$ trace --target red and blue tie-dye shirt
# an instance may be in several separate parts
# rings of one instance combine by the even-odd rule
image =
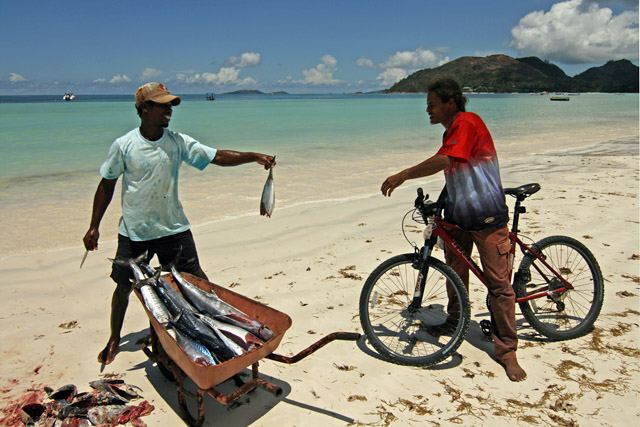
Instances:
[[[477,231],[506,225],[508,221],[508,210],[505,202],[504,191],[501,183],[498,160],[491,134],[482,120],[478,115],[470,112],[459,112],[450,128],[445,133],[443,137],[443,144],[438,153],[452,157],[454,161],[450,167],[444,170],[448,195],[445,207],[445,217],[465,230],[472,231]]]

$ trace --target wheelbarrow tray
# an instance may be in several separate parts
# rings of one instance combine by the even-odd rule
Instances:
[[[145,306],[142,296],[136,287],[135,292],[141,302],[165,352],[178,366],[189,377],[202,389],[207,390],[223,382],[263,358],[274,352],[280,343],[287,329],[291,328],[292,320],[288,315],[237,293],[187,273],[180,273],[184,278],[194,285],[208,292],[214,290],[219,298],[253,318],[261,322],[271,329],[275,336],[262,345],[244,354],[214,366],[205,366],[194,362],[169,334],[166,329]],[[162,276],[180,293],[179,288],[171,274]]]

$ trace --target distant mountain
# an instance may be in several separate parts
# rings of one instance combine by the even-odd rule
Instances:
[[[264,93],[258,90],[238,90],[236,91],[223,93],[223,94],[228,95],[259,95],[264,94]]]
[[[591,68],[580,74],[575,76],[574,80],[589,91],[610,92],[639,92],[639,68],[626,59],[615,61],[610,61],[600,67]]]
[[[226,95],[265,95],[265,93],[258,90],[238,90],[236,91],[223,93]],[[282,91],[278,91],[274,92],[270,92],[269,95],[286,95],[289,93]]]
[[[557,66],[536,57],[514,58],[502,54],[483,57],[462,57],[436,68],[420,70],[393,85],[385,93],[412,92],[426,92],[429,82],[437,78],[447,77],[456,78],[466,90],[478,92],[538,92],[542,91],[565,92],[599,91],[604,92],[638,92],[638,67],[626,60],[612,61],[601,67],[593,68],[573,78],[568,76]],[[635,80],[635,87],[631,84]]]

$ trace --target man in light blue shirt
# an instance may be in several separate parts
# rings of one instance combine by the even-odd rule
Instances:
[[[187,135],[168,130],[173,106],[177,106],[181,101],[179,97],[171,94],[162,83],[148,83],[138,89],[135,96],[135,103],[142,125],[114,141],[100,170],[102,178],[95,193],[90,227],[83,239],[86,250],[98,250],[99,225],[113,196],[117,180],[122,175],[122,216],[119,221],[117,258],[134,258],[148,250],[150,259],[155,253],[163,266],[170,264],[180,252],[176,268],[203,278],[207,278],[200,266],[190,226],[178,197],[178,182],[180,166],[183,162],[202,170],[210,163],[221,166],[233,166],[255,162],[268,169],[275,166],[274,157],[258,153],[219,150],[203,145]],[[111,333],[107,346],[98,354],[98,362],[108,364],[113,361],[118,351],[121,331],[130,293],[132,273],[128,267],[113,264],[111,276],[117,285],[113,295],[110,324]]]

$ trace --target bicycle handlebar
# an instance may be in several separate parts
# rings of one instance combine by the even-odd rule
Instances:
[[[420,210],[424,207],[424,202],[425,198],[424,196],[423,189],[418,187],[417,192],[417,197],[414,203],[414,207]],[[427,194],[426,198],[430,197]]]
[[[427,218],[434,215],[438,215],[442,209],[444,205],[444,197],[440,196],[436,202],[432,202],[428,200],[429,196],[428,194],[425,196],[422,188],[417,188],[417,197],[414,203],[414,207],[419,211],[426,223]]]

